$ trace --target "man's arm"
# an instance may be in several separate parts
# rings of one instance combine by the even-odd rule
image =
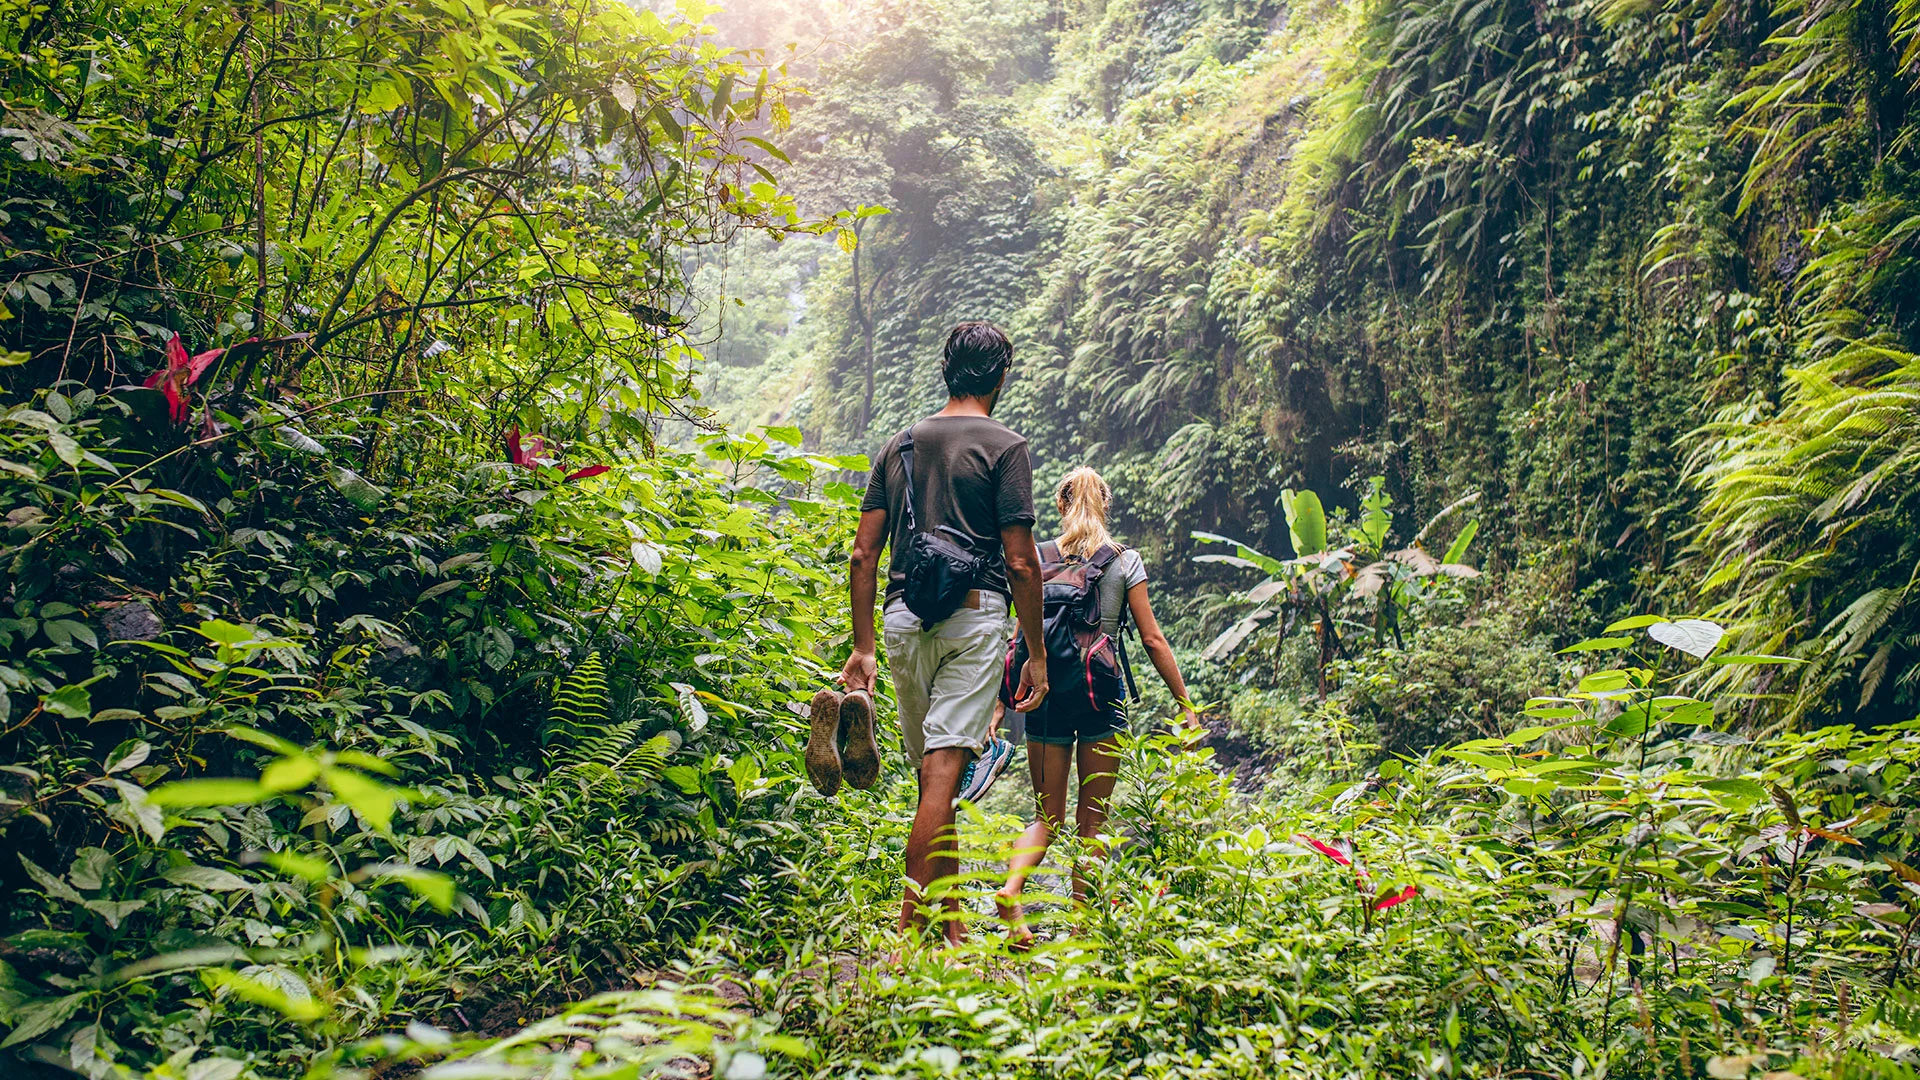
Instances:
[[[1029,712],[1038,707],[1048,692],[1047,657],[1043,626],[1043,606],[1040,562],[1030,525],[1002,527],[1001,536],[1006,568],[1022,636],[1028,645],[1029,655],[1015,696],[1014,707],[1017,711]]]
[[[843,669],[841,680],[849,692],[856,690],[874,691],[877,678],[877,666],[875,642],[875,614],[878,569],[888,536],[886,509],[871,509],[861,513],[850,559],[851,620],[854,643],[853,652]]]

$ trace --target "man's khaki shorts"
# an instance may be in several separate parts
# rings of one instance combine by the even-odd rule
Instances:
[[[927,751],[961,746],[977,753],[985,747],[1004,669],[1011,627],[1007,599],[999,593],[982,591],[979,609],[963,608],[928,632],[921,629],[921,621],[897,598],[885,606],[883,632],[906,751],[916,768]]]

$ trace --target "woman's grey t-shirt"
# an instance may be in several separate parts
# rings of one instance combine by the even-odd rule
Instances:
[[[1148,579],[1142,558],[1137,551],[1129,548],[1124,550],[1108,566],[1099,583],[1101,626],[1102,632],[1110,636],[1117,636],[1120,618],[1126,607],[1126,594],[1133,586]]]

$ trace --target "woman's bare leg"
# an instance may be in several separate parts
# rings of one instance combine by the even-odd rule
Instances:
[[[1008,923],[1016,944],[1024,944],[1032,939],[1032,932],[1023,926],[1024,911],[1021,900],[1025,881],[1032,870],[1044,861],[1052,836],[1063,826],[1072,747],[1029,741],[1028,750],[1030,775],[1036,796],[1037,816],[1017,840],[1010,860],[1007,884],[996,894],[996,906],[1002,919]]]
[[[1077,812],[1078,833],[1091,857],[1103,857],[1105,853],[1096,839],[1108,817],[1108,805],[1115,787],[1119,753],[1117,736],[1111,736],[1092,743],[1078,743],[1078,767],[1080,779]],[[1084,902],[1086,893],[1084,879],[1077,860],[1073,872],[1073,890],[1075,901]]]

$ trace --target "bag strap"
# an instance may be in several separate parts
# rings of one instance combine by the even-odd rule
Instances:
[[[1110,543],[1101,548],[1089,561],[1089,565],[1103,573],[1109,565],[1123,553],[1125,549],[1118,544]]]
[[[1134,674],[1125,644],[1125,609],[1123,608],[1121,619],[1122,624],[1114,639],[1118,658],[1124,679],[1128,700],[1137,702],[1141,700]]]
[[[1114,640],[1129,700],[1137,702],[1141,698],[1125,644],[1126,633],[1131,628],[1130,607],[1123,590]],[[1127,550],[1117,544],[1112,544],[1096,555],[1096,562],[1104,574],[1106,566]]]
[[[910,425],[904,432],[899,447],[899,454],[905,478],[905,506],[907,530],[909,537],[917,532],[914,490],[913,461],[914,442],[913,437],[914,425]]]
[[[1038,554],[1042,564],[1065,562],[1056,540],[1042,541],[1038,546]]]

